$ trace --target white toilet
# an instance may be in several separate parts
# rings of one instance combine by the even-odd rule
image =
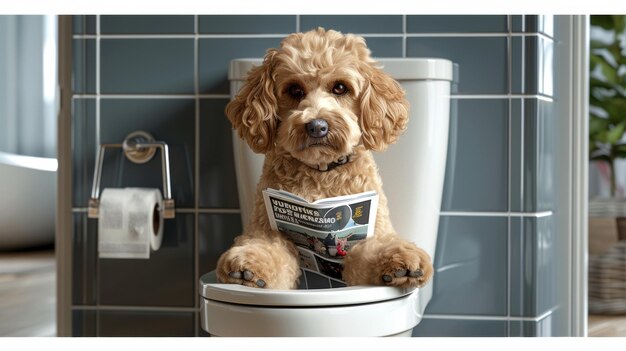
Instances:
[[[230,337],[246,336],[411,336],[412,330],[421,320],[424,310],[432,295],[432,281],[420,289],[406,289],[368,286],[342,287],[310,272],[303,274],[300,290],[265,290],[230,284],[217,284],[214,271],[201,276],[199,289],[202,299],[201,325],[210,335]],[[404,58],[400,59],[378,59],[384,69],[400,83],[406,91],[410,106],[410,118],[408,128],[395,144],[382,153],[374,153],[380,171],[394,227],[400,235],[414,242],[434,257],[436,244],[447,151],[452,63],[443,59],[427,59]],[[252,152],[244,141],[233,132],[233,141],[240,203],[243,223],[248,223],[248,217],[252,211],[256,186],[262,170],[263,156]],[[232,98],[241,87],[250,68],[262,64],[260,59],[232,60],[229,74]]]

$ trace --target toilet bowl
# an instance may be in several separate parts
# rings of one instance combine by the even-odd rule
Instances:
[[[210,334],[218,336],[411,336],[412,330],[421,320],[423,313],[432,295],[432,280],[419,290],[377,286],[346,286],[308,271],[303,271],[300,290],[265,290],[238,285],[217,283],[214,270],[200,277],[199,292],[202,298],[201,311],[201,327]],[[375,154],[394,227],[401,236],[416,243],[434,258],[436,244],[447,151],[452,63],[443,59],[418,58],[378,59],[385,70],[403,86],[410,104],[409,124],[403,136],[384,152]],[[233,141],[239,196],[243,223],[248,223],[254,199],[256,186],[262,170],[263,155],[255,154],[234,132]],[[238,59],[231,62],[229,77],[231,81],[231,98],[238,91],[251,67],[262,64],[261,59]]]

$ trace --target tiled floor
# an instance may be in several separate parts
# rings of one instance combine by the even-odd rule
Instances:
[[[45,250],[39,250],[15,252],[0,252],[0,336],[11,336],[15,337],[32,336],[56,336],[55,312],[56,308],[55,287],[55,258],[53,249]]]

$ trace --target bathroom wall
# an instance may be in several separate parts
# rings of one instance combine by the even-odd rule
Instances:
[[[73,97],[72,140],[73,210],[72,333],[76,336],[149,335],[206,336],[199,326],[198,276],[215,268],[215,261],[241,231],[229,125],[222,112],[229,98],[227,71],[230,58],[261,57],[267,48],[277,46],[284,34],[321,26],[364,35],[375,57],[444,57],[459,64],[458,84],[453,95],[453,111],[445,187],[435,265],[434,296],[414,336],[533,336],[566,335],[567,303],[559,298],[567,287],[558,284],[558,275],[566,275],[565,256],[557,247],[564,240],[555,226],[555,141],[559,138],[554,107],[559,92],[554,83],[555,43],[559,43],[558,16],[321,16],[75,16],[73,22]],[[146,130],[170,145],[173,195],[177,206],[175,219],[166,221],[163,247],[148,260],[100,260],[97,256],[97,220],[87,219],[86,208],[92,182],[96,146],[100,143],[119,143],[130,131]],[[105,161],[101,187],[161,186],[159,160],[138,167],[112,151]]]
[[[0,77],[0,152],[5,152],[31,156],[56,158],[56,107],[57,93],[55,89],[57,80],[56,47],[57,30],[56,15],[0,15]]]

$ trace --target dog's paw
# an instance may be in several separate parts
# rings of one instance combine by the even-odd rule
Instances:
[[[250,286],[250,282],[257,286],[255,287],[263,288],[267,285],[263,278],[258,278],[256,274],[249,270],[245,269],[242,271],[233,271],[229,272],[228,276],[233,281],[225,283],[237,283]]]
[[[218,261],[216,272],[219,283],[238,284],[256,288],[287,289],[294,289],[297,285],[300,271],[297,258],[288,251],[281,251],[280,245],[276,247],[272,246],[268,247],[261,245],[249,244],[251,245],[237,246],[233,247],[224,253]]]
[[[411,243],[404,243],[390,246],[382,253],[382,257],[378,274],[379,280],[383,285],[408,288],[413,287],[420,287],[427,283],[433,274],[433,267],[429,255],[423,250]]]
[[[267,258],[255,252],[254,248],[242,247],[234,247],[224,253],[218,262],[217,273],[218,281],[222,283],[233,284],[238,284],[258,288],[265,288],[271,286],[273,282],[270,276],[275,275],[272,272],[271,262],[267,262]]]

